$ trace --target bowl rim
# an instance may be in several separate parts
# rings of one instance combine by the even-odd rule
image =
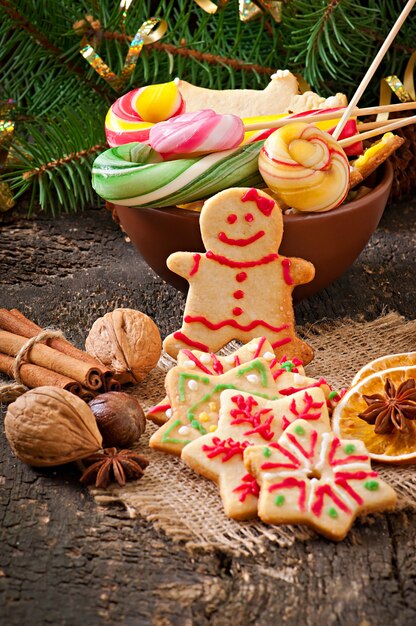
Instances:
[[[379,182],[366,195],[342,205],[333,210],[317,212],[299,212],[295,214],[283,214],[284,222],[294,223],[298,221],[326,219],[331,219],[338,215],[353,212],[357,210],[362,210],[368,201],[376,200],[385,193],[386,189],[392,184],[394,172],[391,161],[387,160],[376,169],[382,172]],[[167,207],[129,207],[126,205],[118,205],[117,202],[106,202],[107,206],[118,208],[126,208],[148,212],[160,212],[166,214],[170,214],[180,219],[199,219],[200,211],[193,211],[175,206]],[[194,214],[195,218],[190,217]]]

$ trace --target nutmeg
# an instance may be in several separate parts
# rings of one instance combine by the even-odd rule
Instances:
[[[91,410],[85,402],[68,391],[51,386],[44,386],[27,391],[8,407],[4,423],[7,438],[15,455],[24,462],[33,466],[52,466],[67,463],[88,456],[102,448],[102,438],[97,426],[95,418]]]
[[[114,447],[119,448],[130,447],[139,440],[145,429],[146,424],[146,420],[143,409],[136,398],[123,392],[108,392],[100,395],[88,404],[95,417],[98,428],[103,438],[103,448],[110,448]]]
[[[86,351],[100,361],[113,372],[115,377],[122,383],[136,383],[142,381],[156,365],[160,356],[162,347],[160,333],[155,323],[144,313],[131,309],[124,308],[114,310],[95,321],[86,339]]]

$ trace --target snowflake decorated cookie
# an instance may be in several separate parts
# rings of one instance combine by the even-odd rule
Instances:
[[[343,540],[358,514],[380,511],[393,508],[396,502],[396,495],[393,489],[378,476],[377,472],[372,470],[368,453],[363,443],[357,440],[340,440],[333,432],[323,432],[312,423],[305,420],[298,420],[288,426],[277,442],[247,447],[244,452],[244,461],[247,471],[254,475],[260,486],[258,513],[263,522],[270,524],[305,524],[332,540]]]
[[[234,338],[246,343],[262,334],[269,340],[277,357],[299,358],[306,364],[312,360],[313,352],[309,345],[296,336],[292,299],[294,286],[310,282],[314,276],[314,266],[303,259],[285,257],[277,253],[283,236],[283,221],[281,209],[268,194],[253,188],[231,188],[217,194],[205,202],[200,217],[201,236],[207,251],[203,254],[186,252],[176,252],[167,259],[169,269],[188,280],[190,287],[185,307],[182,327],[164,340],[164,349],[175,358],[181,348],[197,349],[206,352],[216,352]]]
[[[233,390],[225,390],[220,395],[220,414],[217,428],[214,433],[209,433],[191,442],[183,448],[181,457],[193,470],[218,483],[225,512],[229,517],[236,519],[248,519],[256,516],[259,490],[259,486],[254,476],[246,471],[243,458],[244,452],[250,445],[269,444],[278,440],[282,433],[293,421],[301,419],[310,421],[318,431],[330,431],[330,426],[326,400],[322,390],[318,388],[314,388],[309,391],[302,391],[288,397],[273,401],[243,392],[237,393]]]

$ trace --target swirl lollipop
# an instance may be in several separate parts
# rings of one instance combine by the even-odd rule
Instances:
[[[135,89],[117,99],[108,111],[105,122],[105,130],[108,143],[112,148],[134,141],[141,142],[148,142],[150,130],[154,124],[179,114],[185,110],[185,103],[174,81],[167,83],[147,86]]]
[[[346,154],[336,141],[327,133],[312,125],[300,122],[294,122],[278,129],[266,139],[259,156],[259,170],[268,187],[276,194],[278,198],[289,206],[301,211],[318,212],[327,211],[336,207],[345,199],[349,189],[350,168]]]
[[[149,141],[151,147],[165,157],[191,155],[195,156],[207,153],[233,149],[239,146],[244,136],[244,125],[240,118],[231,114],[218,114],[209,109],[180,115],[156,125],[150,130]]]

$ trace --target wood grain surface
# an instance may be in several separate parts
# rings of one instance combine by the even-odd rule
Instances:
[[[131,626],[189,626],[256,625],[347,626],[414,625],[416,621],[416,514],[408,512],[376,516],[370,524],[356,523],[347,538],[339,544],[320,538],[285,549],[273,547],[257,558],[231,557],[220,552],[191,554],[153,529],[151,524],[117,506],[101,509],[78,483],[79,474],[75,466],[39,471],[25,466],[12,456],[2,431],[0,469],[0,624],[15,626],[117,624]],[[0,226],[0,306],[17,307],[42,326],[59,328],[81,348],[89,327],[97,317],[118,306],[136,307],[154,318],[164,336],[178,326],[184,302],[183,296],[165,284],[146,266],[105,210],[92,210],[84,214],[53,219],[42,217],[30,220],[22,216],[3,216]],[[395,310],[412,320],[416,315],[416,201],[389,206],[372,240],[350,271],[324,292],[296,306],[296,319],[301,324],[349,316],[355,319],[373,319],[387,309]],[[416,338],[409,338],[409,349],[416,349]]]

